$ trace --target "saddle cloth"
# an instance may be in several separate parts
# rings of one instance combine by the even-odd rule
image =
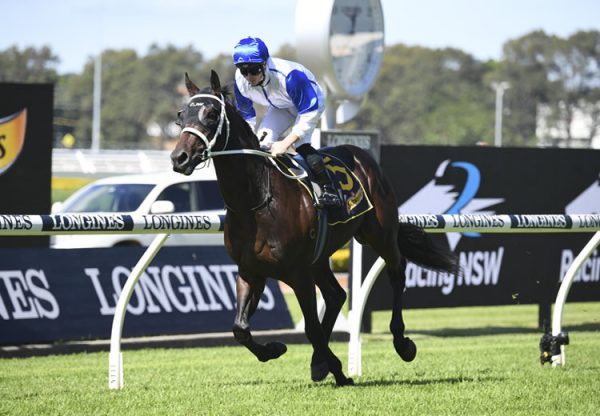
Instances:
[[[328,225],[334,225],[347,222],[364,214],[373,208],[373,206],[364,189],[363,185],[353,172],[351,168],[354,164],[353,156],[348,150],[341,148],[323,148],[318,151],[323,157],[329,175],[336,190],[341,198],[342,207],[328,208]],[[305,161],[299,154],[286,156],[293,158],[308,174],[308,178],[298,181],[306,190],[314,201],[320,193],[320,187],[315,181],[312,173]],[[278,158],[277,160],[289,173],[297,175],[298,171],[289,158]]]

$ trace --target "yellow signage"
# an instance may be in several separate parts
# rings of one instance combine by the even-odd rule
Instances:
[[[8,116],[0,118],[0,175],[10,168],[17,160],[23,148],[25,137],[27,114],[27,109],[24,109],[19,112]]]

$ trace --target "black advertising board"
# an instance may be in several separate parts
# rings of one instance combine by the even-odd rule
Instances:
[[[405,214],[580,214],[600,212],[600,150],[455,147],[383,146],[381,166],[395,188],[400,213]],[[436,242],[451,248],[458,254],[463,272],[461,276],[431,272],[409,263],[406,270],[407,278],[404,306],[411,308],[488,305],[503,305],[523,303],[548,304],[554,301],[562,278],[575,257],[591,237],[592,233],[502,234],[446,233],[431,236]],[[596,251],[582,268],[569,294],[568,301],[585,301],[600,300],[600,257]],[[367,310],[391,309],[391,297],[385,269],[373,288],[367,304]],[[363,278],[376,258],[370,249],[365,247],[363,257]]]
[[[53,84],[14,84],[0,83],[0,214],[44,214],[50,212],[51,192],[52,127],[53,109]],[[28,236],[26,237],[9,237],[0,239],[0,247],[48,247],[48,236]]]
[[[0,344],[8,345],[83,339],[109,338],[118,297],[133,267],[144,252],[144,248],[119,247],[115,248],[60,250],[38,248],[0,249]],[[236,309],[235,282],[237,267],[231,260],[222,246],[212,247],[163,247],[138,281],[128,306],[123,329],[123,337],[231,331]],[[250,323],[252,329],[271,329],[292,328],[293,324],[284,299],[276,281],[269,278],[257,310]]]

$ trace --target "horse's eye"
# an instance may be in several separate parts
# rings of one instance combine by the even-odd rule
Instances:
[[[183,110],[181,110],[177,112],[177,116],[176,119],[175,124],[179,126],[182,126],[182,116]]]
[[[216,123],[218,121],[219,115],[217,111],[213,110],[207,113],[205,119],[206,117],[206,122],[211,125]]]

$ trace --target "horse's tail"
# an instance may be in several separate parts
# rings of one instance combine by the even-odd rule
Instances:
[[[398,246],[401,253],[409,260],[416,264],[432,270],[441,271],[445,271],[453,274],[457,274],[460,272],[458,259],[455,253],[435,243],[427,233],[421,228],[412,224],[404,223],[399,223]]]

